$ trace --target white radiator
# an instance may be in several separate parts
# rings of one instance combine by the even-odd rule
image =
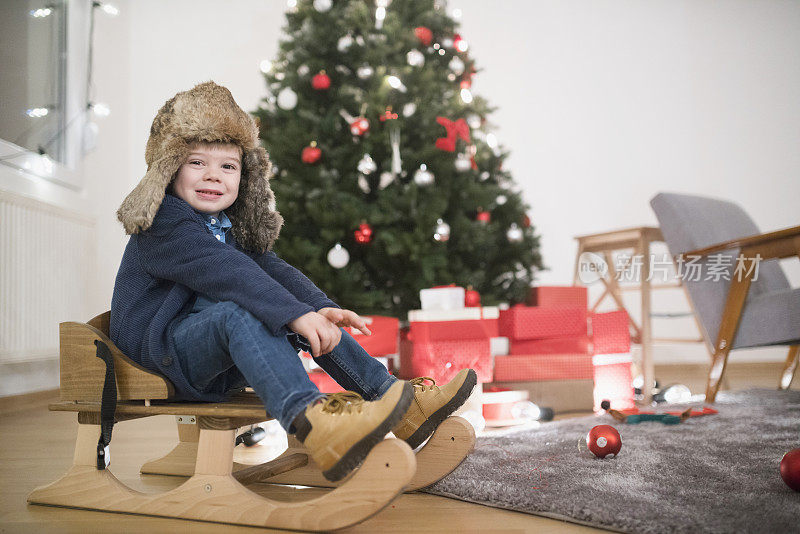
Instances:
[[[91,217],[7,191],[0,191],[0,365],[58,358],[58,322],[70,320],[88,320],[87,297],[95,266],[95,238],[94,223]]]

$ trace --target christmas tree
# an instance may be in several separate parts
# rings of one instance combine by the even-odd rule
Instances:
[[[537,269],[542,269],[538,238],[526,213],[528,208],[502,164],[507,154],[497,143],[486,117],[492,111],[484,99],[470,92],[476,69],[466,41],[458,33],[457,24],[439,0],[299,0],[288,12],[278,56],[265,74],[269,93],[255,114],[260,120],[261,134],[275,168],[272,183],[279,210],[287,219],[274,250],[289,263],[301,269],[340,305],[364,313],[402,315],[419,307],[419,289],[453,283],[478,290],[484,304],[524,301]]]

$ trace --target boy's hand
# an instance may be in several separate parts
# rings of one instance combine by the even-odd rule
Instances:
[[[332,323],[339,327],[349,326],[354,327],[366,335],[371,335],[372,333],[368,328],[364,319],[354,312],[349,310],[327,307],[326,308],[322,308],[317,312],[327,318]]]
[[[338,344],[341,338],[341,332],[337,326],[324,316],[316,312],[309,312],[288,323],[290,329],[306,338],[311,346],[312,352],[312,356],[316,358],[323,354],[331,352]]]

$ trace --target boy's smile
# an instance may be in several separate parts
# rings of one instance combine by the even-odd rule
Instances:
[[[189,155],[178,171],[173,183],[173,193],[201,213],[217,215],[223,210],[231,206],[237,198],[241,174],[241,162],[240,151],[238,146],[218,143],[196,143],[191,146]]]

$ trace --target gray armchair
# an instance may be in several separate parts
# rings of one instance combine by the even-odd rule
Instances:
[[[726,366],[727,356],[731,349],[789,344],[790,348],[779,384],[780,389],[789,388],[798,364],[798,345],[800,341],[800,288],[792,289],[777,259],[800,255],[800,226],[763,235],[742,208],[734,203],[710,198],[670,193],[659,193],[650,202],[659,222],[666,244],[678,267],[713,356],[706,392],[706,402],[713,402]]]

